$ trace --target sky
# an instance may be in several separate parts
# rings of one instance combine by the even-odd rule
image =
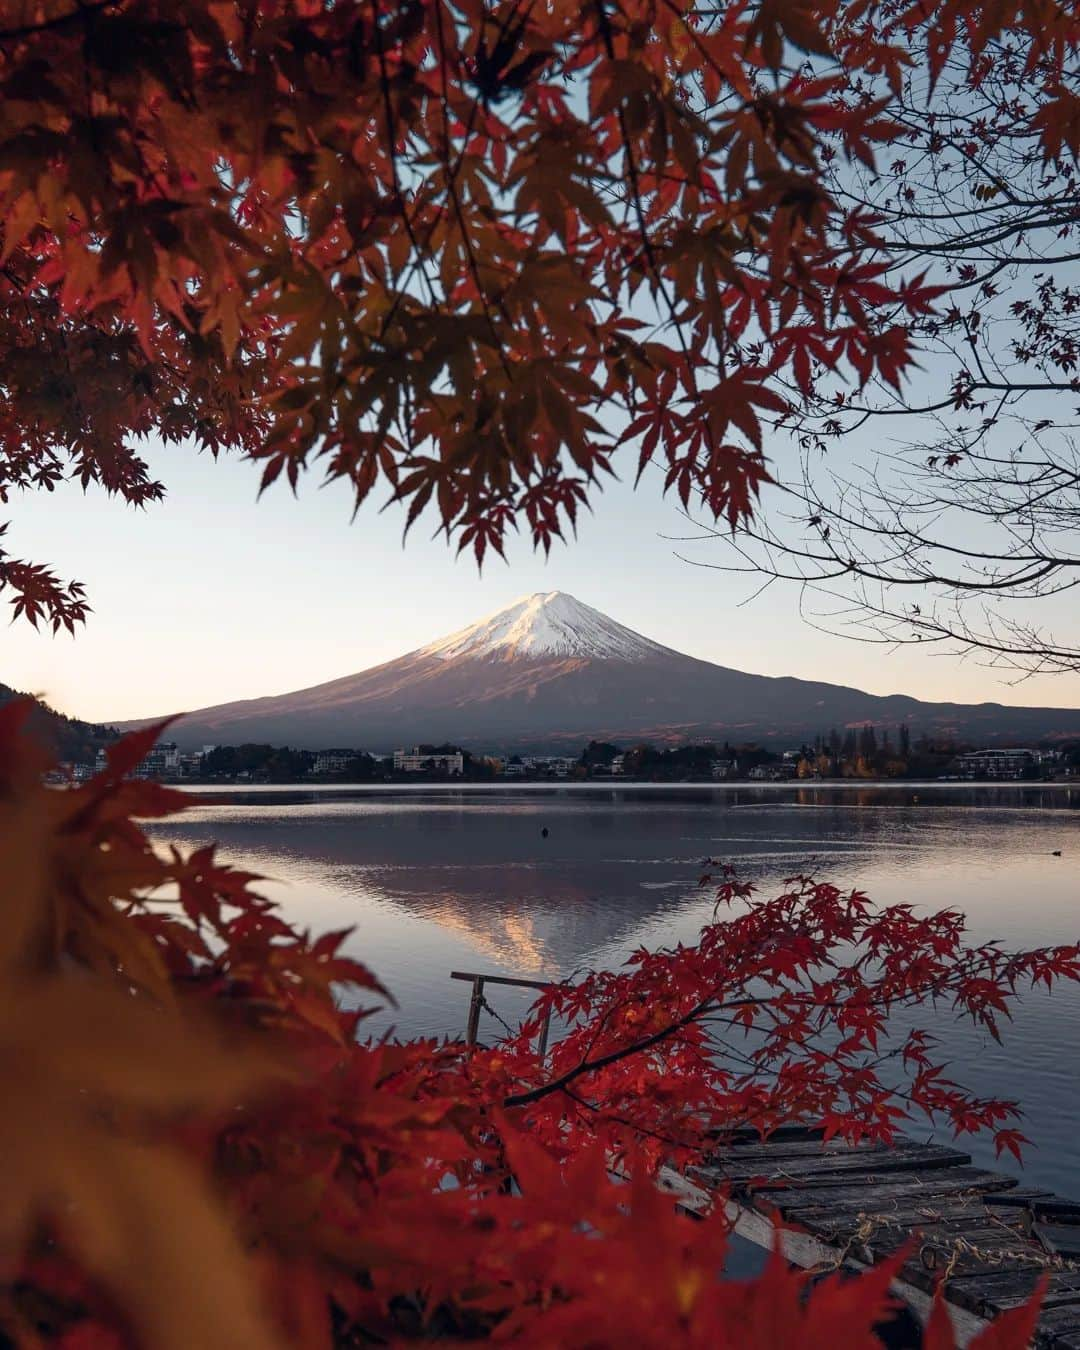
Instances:
[[[1015,684],[977,662],[910,648],[888,649],[823,634],[800,620],[796,589],[775,585],[751,601],[759,583],[681,561],[671,537],[688,532],[674,499],[661,497],[659,477],[609,485],[580,523],[578,536],[543,559],[524,536],[511,540],[507,564],[494,557],[479,573],[471,557],[460,557],[422,521],[402,544],[402,513],[370,501],[351,524],[351,496],[344,484],[322,489],[312,473],[295,498],[280,482],[257,502],[258,468],[235,457],[215,461],[185,449],[152,445],[144,452],[169,497],[141,512],[70,483],[56,492],[15,496],[5,515],[12,523],[5,544],[13,555],[48,564],[85,584],[93,611],[75,637],[33,631],[23,620],[0,628],[0,682],[43,697],[61,711],[97,722],[153,716],[306,687],[387,661],[473,622],[526,593],[561,589],[664,645],[739,670],[830,681],[884,694],[901,692],[930,700],[1080,706],[1080,676],[1046,676]],[[702,562],[720,559],[716,544],[692,550]]]

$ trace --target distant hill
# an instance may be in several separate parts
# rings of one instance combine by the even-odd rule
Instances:
[[[591,737],[625,743],[642,740],[668,744],[698,737],[783,747],[821,732],[869,723],[892,729],[905,722],[913,732],[986,744],[1013,744],[1080,736],[1080,710],[923,702],[905,695],[879,696],[836,684],[750,674],[687,656],[646,638],[562,592],[529,596],[465,629],[390,662],[307,689],[210,707],[187,713],[168,733],[185,747],[214,743],[260,742],[304,748],[359,747],[380,751],[415,743],[452,741],[473,749],[577,751]]]
[[[59,713],[40,700],[34,698],[35,708],[31,718],[31,726],[63,762],[86,763],[93,761],[99,748],[117,739],[119,733],[116,729],[71,718]],[[0,682],[0,706],[15,698],[26,696]]]

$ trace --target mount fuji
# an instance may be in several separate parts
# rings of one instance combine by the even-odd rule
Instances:
[[[687,656],[637,633],[563,592],[528,595],[473,625],[387,663],[307,689],[186,712],[170,732],[180,744],[263,742],[303,748],[361,747],[381,752],[399,745],[449,741],[477,750],[577,751],[589,738],[676,743],[695,736],[775,745],[850,725],[910,726],[913,731],[1001,743],[1080,735],[1080,710],[928,703],[902,695],[878,696],[838,685],[746,673]],[[120,725],[145,725],[151,718]]]

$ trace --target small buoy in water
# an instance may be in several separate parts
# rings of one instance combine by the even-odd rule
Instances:
[[[1062,850],[1052,850],[1052,856],[1058,857],[1062,856]]]
[[[548,827],[544,826],[541,831],[542,838],[547,838],[549,834]]]

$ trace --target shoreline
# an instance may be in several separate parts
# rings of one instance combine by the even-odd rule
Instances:
[[[302,792],[345,792],[363,795],[425,792],[474,792],[487,793],[616,792],[635,790],[723,793],[736,791],[775,792],[837,790],[849,792],[873,787],[898,791],[1037,790],[1080,791],[1080,780],[990,780],[932,779],[834,779],[788,780],[670,781],[626,778],[582,781],[518,781],[505,782],[446,780],[364,782],[304,781],[260,782],[169,782],[165,785],[192,794],[281,791]]]

